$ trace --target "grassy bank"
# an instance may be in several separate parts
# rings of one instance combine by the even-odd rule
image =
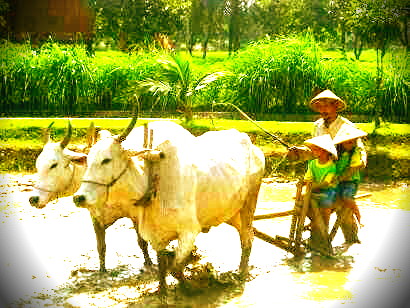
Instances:
[[[0,172],[21,171],[35,172],[35,160],[42,148],[41,136],[42,128],[46,127],[53,121],[52,139],[61,140],[64,135],[68,120],[63,118],[20,118],[18,119],[0,119],[0,133],[2,141],[0,148]],[[373,123],[357,123],[358,127],[369,134],[365,141],[369,156],[369,165],[365,173],[366,178],[370,180],[390,181],[410,178],[410,124],[394,124],[386,123],[380,128],[375,131]],[[276,173],[283,175],[296,176],[301,174],[305,167],[303,163],[291,164],[283,158],[286,152],[286,148],[266,134],[253,124],[247,120],[201,119],[193,122],[185,128],[198,135],[210,130],[218,130],[235,128],[250,135],[254,141],[264,152],[267,158],[266,176],[270,176]],[[294,122],[260,121],[257,123],[270,132],[276,135],[290,145],[299,145],[311,136],[312,122]],[[85,144],[85,137],[87,129],[91,122],[104,129],[109,128],[111,132],[118,133],[128,124],[129,119],[122,118],[98,119],[76,118],[70,120],[74,128],[72,140],[72,144]],[[136,125],[141,125],[146,122],[155,119],[140,119]],[[181,125],[181,120],[172,120]]]

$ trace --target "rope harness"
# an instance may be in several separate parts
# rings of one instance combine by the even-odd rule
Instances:
[[[155,197],[158,189],[158,185],[159,175],[153,175],[153,162],[145,159],[144,161],[145,167],[147,171],[148,183],[148,188],[144,195],[141,199],[135,201],[134,205],[138,206],[140,205],[145,206],[149,204],[153,197]],[[109,190],[125,173],[133,162],[129,159],[125,167],[118,176],[108,183],[103,183],[91,180],[81,180],[82,183],[88,183],[106,187],[106,198],[108,198]],[[148,138],[148,128],[147,124],[144,124],[144,142],[143,146],[144,150],[139,152],[137,156],[146,152],[152,149],[153,135],[153,130],[150,130],[149,139]]]
[[[111,182],[107,183],[101,183],[96,181],[88,180],[81,180],[81,182],[85,183],[89,183],[97,185],[104,186],[107,188],[107,194],[109,189],[109,188],[113,186],[122,176],[127,170],[130,164],[130,160],[128,160],[127,164],[125,167],[118,176],[119,177],[114,178]]]
[[[148,188],[141,200],[137,201],[135,205],[141,205],[146,206],[152,199],[156,197],[158,189],[159,177],[158,175],[153,175],[153,162],[149,160],[145,159],[144,161],[144,165],[147,172],[148,182]],[[144,142],[143,147],[148,150],[152,150],[153,137],[154,133],[152,129],[148,130],[148,125],[146,122],[144,125]]]

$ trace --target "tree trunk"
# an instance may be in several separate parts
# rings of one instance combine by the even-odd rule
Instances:
[[[203,54],[202,58],[204,59],[206,58],[208,43],[209,37],[208,33],[210,32],[208,30],[205,34],[205,35],[203,43]]]
[[[342,23],[341,24],[341,44],[342,52],[345,56],[346,50],[346,27],[344,22]]]
[[[356,60],[359,60],[360,56],[362,52],[363,47],[363,43],[361,39],[360,35],[359,35],[355,33],[354,36],[353,40],[354,52]]]
[[[239,6],[240,2],[237,0],[232,0],[231,3],[232,6],[231,15],[229,26],[229,56],[233,52],[237,51],[239,49],[240,45],[240,25]]]

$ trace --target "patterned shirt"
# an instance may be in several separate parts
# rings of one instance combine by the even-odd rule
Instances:
[[[336,162],[336,172],[337,176],[341,176],[342,175],[350,168],[359,167],[363,165],[363,163],[361,159],[360,148],[356,147],[351,151],[353,151],[352,153],[347,151],[345,151],[340,155],[338,160]],[[360,170],[355,170],[352,175],[349,179],[345,179],[345,181],[360,181],[361,179]],[[351,159],[350,157],[351,154]]]

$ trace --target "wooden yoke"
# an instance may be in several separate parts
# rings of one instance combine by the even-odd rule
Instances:
[[[154,182],[154,180],[157,181],[156,177],[153,173],[153,161],[158,161],[161,157],[161,151],[155,151],[159,153],[157,155],[151,151],[144,154],[144,162],[148,176],[148,189],[147,194],[149,197],[148,201],[152,199],[152,197],[156,197],[157,190],[156,187],[157,186]],[[152,129],[148,130],[148,123],[144,123],[144,142],[143,147],[146,149],[152,150],[153,138],[153,133],[154,133]]]

